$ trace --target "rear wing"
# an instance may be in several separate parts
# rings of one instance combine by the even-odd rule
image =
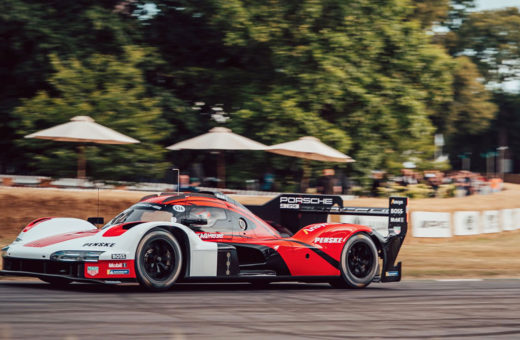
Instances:
[[[384,237],[376,232],[373,236],[379,241],[383,262],[381,276],[377,279],[383,282],[395,282],[401,280],[401,262],[395,263],[397,256],[406,236],[408,225],[407,213],[408,197],[389,197],[389,208],[343,207],[343,199],[339,196],[317,195],[288,195],[282,194],[261,206],[246,206],[256,215],[269,222],[278,224],[295,232],[309,224],[326,222],[330,215],[388,216],[388,236]]]
[[[261,206],[250,205],[246,206],[255,214],[266,221],[278,224],[290,230],[295,233],[300,229],[310,224],[327,222],[328,215],[347,215],[370,216],[377,216],[388,217],[388,224],[389,234],[394,234],[399,230],[398,234],[406,235],[407,231],[407,211],[408,199],[405,197],[390,197],[388,208],[354,207],[344,207],[342,196],[330,195],[312,195],[282,194],[273,199]]]

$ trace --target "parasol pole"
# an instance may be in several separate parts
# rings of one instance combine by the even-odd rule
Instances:
[[[218,184],[218,188],[225,188],[225,156],[223,151],[219,151],[217,157],[217,178],[219,179]]]
[[[77,178],[80,179],[85,179],[86,177],[86,168],[85,149],[85,145],[81,144],[78,147],[78,151],[77,172]]]
[[[310,162],[309,160],[304,158],[303,161],[303,170],[301,182],[301,186],[300,188],[302,193],[306,193],[306,191],[309,185],[310,171],[311,173],[310,166]]]

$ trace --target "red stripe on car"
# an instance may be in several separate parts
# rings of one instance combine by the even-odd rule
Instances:
[[[96,230],[81,232],[71,233],[56,235],[48,237],[28,243],[23,246],[28,247],[44,247],[74,239],[91,236],[100,230]]]

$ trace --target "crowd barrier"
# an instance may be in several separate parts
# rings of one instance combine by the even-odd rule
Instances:
[[[409,226],[412,237],[443,238],[457,236],[475,235],[482,234],[495,233],[520,229],[520,208],[508,209],[476,211],[436,212],[415,211],[410,214],[410,221]],[[348,216],[341,216],[340,222],[367,225],[373,228],[384,235],[388,234],[388,217]]]

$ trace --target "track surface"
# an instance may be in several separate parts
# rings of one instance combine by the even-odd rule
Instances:
[[[212,338],[253,339],[276,339],[393,338],[494,338],[520,338],[520,280],[486,280],[458,282],[412,281],[388,284],[374,284],[363,290],[337,290],[321,284],[273,284],[265,289],[253,289],[247,284],[219,285],[183,285],[172,291],[157,293],[144,292],[136,286],[104,286],[75,284],[65,289],[52,288],[46,283],[10,281],[0,282],[0,339],[126,339],[135,338],[172,339]]]

